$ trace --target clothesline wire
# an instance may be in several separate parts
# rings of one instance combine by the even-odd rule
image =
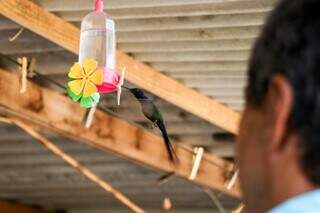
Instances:
[[[43,80],[49,82],[54,85],[58,87],[64,91],[66,91],[67,88],[63,85],[42,73],[36,70],[31,71],[38,77]],[[98,104],[97,108],[105,113],[110,114],[119,118],[124,119],[124,118],[118,115],[112,110],[104,106],[100,104]],[[226,172],[230,172],[230,170],[209,159],[207,159],[204,155],[203,160],[225,171]],[[2,53],[0,53],[0,58],[1,58],[5,59],[18,66],[23,66],[19,62],[12,58]],[[176,144],[177,146],[190,153],[194,154],[193,150],[190,150],[189,148]],[[139,126],[142,127],[139,123],[135,122],[133,122],[134,124]],[[68,93],[64,92],[64,95],[67,96],[67,94]],[[129,88],[127,87],[123,86],[125,87],[123,88]]]

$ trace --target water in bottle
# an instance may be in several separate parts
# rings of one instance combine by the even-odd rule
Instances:
[[[98,86],[98,91],[101,93],[110,93],[116,91],[119,78],[116,72],[116,48],[115,27],[115,23],[113,19],[103,11],[103,0],[96,0],[95,10],[84,17],[84,18],[81,24],[80,49],[79,52],[79,61],[82,65],[84,59],[88,58],[96,60],[98,62],[98,66],[104,70],[104,79],[103,84]]]

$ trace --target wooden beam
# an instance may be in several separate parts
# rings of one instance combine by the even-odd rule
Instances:
[[[163,144],[162,138],[140,128],[138,128],[123,120],[108,115],[100,111],[96,112],[94,122],[91,129],[86,129],[82,126],[81,122],[85,112],[77,103],[73,103],[70,99],[54,91],[48,90],[29,82],[27,92],[23,95],[19,93],[19,77],[0,69],[0,106],[3,112],[10,116],[14,116],[29,122],[39,128],[47,129],[58,133],[65,136],[98,148],[102,150],[112,152],[150,167],[168,172],[175,171],[177,175],[187,178],[192,167],[193,153],[176,146],[176,150],[180,163],[174,166],[168,160],[165,148]],[[234,196],[240,196],[238,188],[226,191],[224,185],[227,171],[231,169],[232,164],[213,155],[206,155],[203,157],[216,163],[213,164],[206,161],[202,161],[198,175],[195,180],[199,184],[222,191]]]
[[[172,42],[158,42],[136,43],[120,43],[119,48],[126,52],[135,53],[142,53],[140,52],[148,53],[171,52],[187,52],[210,51],[228,51],[232,50],[234,51],[239,50],[243,51],[243,50],[247,51],[251,49],[254,39],[241,39],[237,40],[233,39],[234,40],[225,40],[213,41],[197,41],[189,42],[185,41],[177,42],[178,41]]]
[[[34,208],[28,207],[27,206],[16,203],[3,201],[0,201],[0,212],[7,213],[43,213],[45,212]]]
[[[118,69],[122,70],[123,66],[127,68],[127,80],[136,85],[143,88],[191,113],[192,113],[214,124],[231,132],[236,133],[238,128],[238,123],[240,119],[240,114],[223,105],[212,99],[207,97],[168,77],[160,73],[149,66],[137,61],[123,52],[118,50],[117,55]],[[23,26],[41,35],[51,41],[74,53],[78,53],[80,32],[78,28],[51,13],[46,11],[31,1],[29,0],[8,0],[4,1],[0,1],[0,13],[8,18],[13,20]]]

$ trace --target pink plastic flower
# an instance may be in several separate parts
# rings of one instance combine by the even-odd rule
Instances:
[[[97,85],[98,92],[101,93],[112,93],[117,91],[117,100],[119,106],[120,104],[120,98],[122,90],[123,89],[121,89],[124,82],[125,71],[125,67],[123,70],[121,76],[118,75],[115,70],[111,69],[105,68],[104,73],[104,77],[103,82],[101,85]]]

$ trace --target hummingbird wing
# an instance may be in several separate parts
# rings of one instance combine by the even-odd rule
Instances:
[[[139,100],[139,101],[141,105],[142,111],[146,118],[148,118],[151,122],[155,123],[157,119],[156,113],[157,115],[158,113],[156,112],[157,110],[151,99],[142,99],[144,100]]]

